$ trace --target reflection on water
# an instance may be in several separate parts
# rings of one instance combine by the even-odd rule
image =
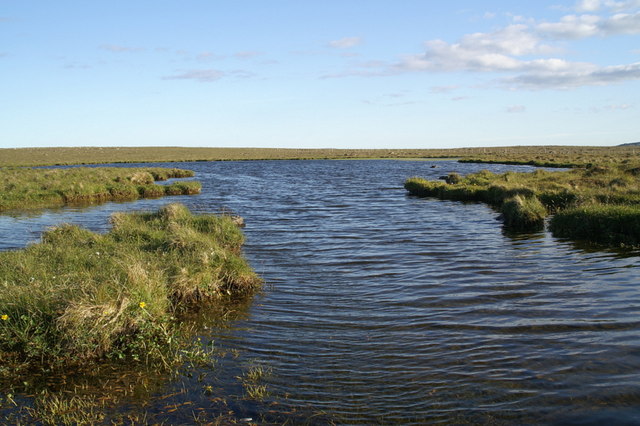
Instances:
[[[265,291],[237,317],[229,316],[224,329],[200,326],[202,340],[213,340],[226,354],[212,371],[204,372],[217,393],[240,396],[225,406],[237,415],[276,422],[324,413],[310,422],[322,423],[330,417],[341,423],[422,423],[426,421],[515,423],[520,422],[567,423],[640,422],[640,300],[638,252],[589,250],[567,241],[558,241],[547,233],[511,234],[502,230],[497,213],[485,205],[408,197],[401,186],[406,177],[417,175],[434,178],[452,171],[466,173],[486,168],[497,171],[527,167],[400,161],[278,161],[258,162],[189,163],[176,166],[195,170],[204,187],[200,195],[170,198],[199,211],[233,210],[247,219],[245,253],[266,282]],[[66,209],[29,217],[0,217],[1,248],[15,248],[37,239],[42,228],[60,222],[81,223],[94,230],[106,230],[109,213],[126,209],[153,209],[168,202],[164,199],[122,204],[111,203],[82,210]],[[261,404],[241,399],[244,390],[237,379],[250,363],[268,366],[272,372],[265,380],[271,395]],[[207,413],[223,409],[203,394],[197,373],[193,378],[166,381],[157,396],[180,387],[186,391],[179,397]],[[150,415],[168,416],[165,401],[156,397],[144,403]],[[175,422],[186,421],[189,406],[173,413]]]

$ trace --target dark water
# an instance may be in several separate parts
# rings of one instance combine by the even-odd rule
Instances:
[[[237,415],[283,423],[289,418],[298,421],[376,424],[441,422],[458,423],[519,423],[632,424],[640,422],[640,253],[585,249],[571,242],[557,240],[547,233],[509,235],[503,231],[496,212],[485,205],[408,197],[401,186],[405,178],[416,175],[432,178],[453,171],[465,174],[485,168],[495,171],[532,170],[526,167],[409,161],[276,161],[192,163],[177,166],[195,170],[204,187],[201,195],[123,204],[111,203],[87,209],[73,208],[38,215],[0,218],[0,249],[15,248],[37,239],[43,227],[65,221],[82,224],[94,230],[106,230],[110,211],[149,209],[177,200],[200,212],[229,209],[246,218],[246,255],[266,282],[264,294],[237,311],[228,328],[202,334],[238,355],[219,361],[214,384],[228,393],[243,392],[233,380],[247,364],[263,366],[271,371],[263,380],[271,394],[264,403],[237,402],[232,408]],[[212,406],[194,378],[183,395],[203,411]],[[177,411],[168,423],[188,423],[190,417]],[[145,410],[161,412],[164,402],[150,401]],[[157,392],[168,393],[177,384],[168,380]]]

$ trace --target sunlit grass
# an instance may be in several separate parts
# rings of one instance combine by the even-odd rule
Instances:
[[[240,248],[244,241],[243,234],[228,216],[194,215],[183,205],[171,204],[154,213],[119,213],[112,217],[113,229],[103,236],[73,225],[62,225],[44,232],[41,243],[30,245],[25,249],[0,253],[0,364],[8,375],[16,365],[83,364],[105,358],[126,360],[147,365],[169,366],[173,357],[181,353],[179,324],[174,318],[200,304],[210,304],[227,297],[250,293],[256,289],[261,281],[241,255]]]
[[[103,202],[110,200],[131,200],[143,197],[160,197],[166,195],[198,194],[201,189],[200,182],[182,181],[160,186],[154,182],[180,177],[193,177],[194,173],[188,170],[161,168],[79,168],[63,169],[0,168],[0,211],[60,206],[70,204]]]
[[[499,174],[483,171],[461,178],[432,181],[419,178],[410,178],[405,183],[405,187],[412,195],[464,201],[479,201],[487,203],[499,209],[503,215],[505,225],[512,228],[535,229],[543,226],[545,217],[552,213],[551,229],[555,235],[614,245],[640,246],[640,169],[622,164],[607,167],[595,166],[567,171],[550,172],[539,169],[532,173],[520,173],[510,172]]]
[[[603,165],[613,162],[628,161],[638,162],[640,147],[636,146],[602,147],[558,146],[516,146],[511,147],[462,148],[448,149],[291,149],[269,148],[197,148],[175,147],[93,147],[0,149],[0,166],[20,166],[116,163],[239,160],[326,159],[356,159],[379,158],[408,159],[435,158],[458,158],[468,161],[477,161],[569,167],[578,166],[585,166],[589,163]]]

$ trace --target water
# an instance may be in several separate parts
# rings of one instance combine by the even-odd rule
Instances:
[[[233,318],[227,328],[202,334],[239,355],[221,360],[215,373],[215,385],[229,393],[242,392],[232,379],[249,363],[264,366],[272,372],[263,379],[272,395],[263,404],[237,400],[232,410],[242,416],[282,423],[289,415],[297,421],[375,424],[440,422],[467,423],[640,423],[640,270],[638,253],[587,249],[568,241],[560,241],[545,232],[512,235],[503,231],[496,212],[486,205],[409,197],[401,186],[405,178],[416,175],[433,178],[454,171],[464,174],[486,168],[493,171],[532,170],[526,167],[429,162],[382,161],[291,161],[192,163],[170,166],[194,169],[204,188],[201,195],[50,211],[38,216],[0,217],[0,249],[16,248],[36,239],[43,228],[60,222],[77,222],[95,230],[107,230],[107,217],[112,211],[153,209],[170,201],[181,201],[196,211],[230,210],[246,218],[246,256],[265,280],[265,292]],[[194,378],[183,396],[205,411],[214,409]],[[150,401],[147,411],[161,413],[164,402]],[[178,385],[169,380],[156,393],[168,393]],[[189,422],[177,412],[170,422]]]

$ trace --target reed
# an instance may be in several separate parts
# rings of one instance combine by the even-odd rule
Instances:
[[[162,181],[172,178],[194,177],[193,171],[173,168],[128,168],[104,167],[90,168],[80,167],[63,169],[5,168],[0,169],[0,211],[63,206],[67,204],[92,203],[114,200],[132,200],[142,197],[158,197],[169,195],[198,194],[201,189],[200,183],[193,181],[182,181],[164,185],[155,184],[156,181]]]
[[[168,366],[180,353],[180,323],[177,317],[201,305],[215,303],[223,299],[253,292],[259,287],[260,280],[242,256],[243,234],[229,216],[194,215],[182,204],[170,204],[153,213],[117,213],[112,216],[112,230],[106,234],[97,234],[73,225],[62,225],[44,232],[41,242],[16,251],[0,252],[0,363],[9,375],[18,366],[82,365],[102,359],[122,359],[147,365]]]
[[[521,173],[509,172],[501,174],[494,174],[486,170],[453,180],[448,176],[442,178],[446,181],[431,181],[416,177],[407,179],[404,185],[411,195],[463,201],[479,201],[484,202],[500,210],[506,227],[520,229],[538,229],[543,226],[545,217],[553,213],[550,230],[557,236],[584,240],[611,245],[640,246],[640,169],[621,161],[616,165],[591,167],[552,172],[539,169],[531,173]]]

